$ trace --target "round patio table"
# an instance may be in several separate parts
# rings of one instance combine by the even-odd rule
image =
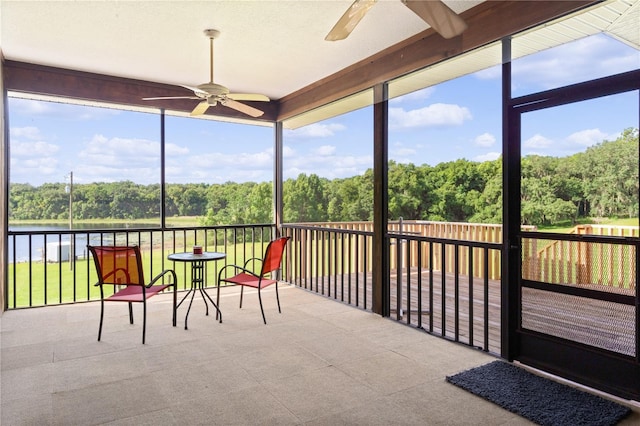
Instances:
[[[200,292],[206,308],[206,315],[210,315],[207,300],[208,298],[216,310],[219,317],[219,322],[222,323],[222,315],[217,305],[206,291],[205,285],[204,272],[205,262],[221,260],[226,257],[226,253],[216,252],[204,252],[200,254],[195,254],[191,252],[184,252],[180,253],[175,253],[168,255],[168,260],[180,262],[186,262],[191,263],[191,287],[187,293],[176,306],[176,310],[191,293],[189,305],[185,318],[185,330],[188,329],[187,323],[189,314],[196,291]]]

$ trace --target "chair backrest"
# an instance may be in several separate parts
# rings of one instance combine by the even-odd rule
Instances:
[[[103,284],[134,285],[144,285],[144,278],[140,251],[138,246],[95,246],[87,245],[93,257],[98,275],[99,283]]]
[[[281,261],[282,259],[285,246],[290,237],[282,237],[275,240],[271,241],[267,247],[263,260],[261,275],[263,277],[267,274],[280,268]]]

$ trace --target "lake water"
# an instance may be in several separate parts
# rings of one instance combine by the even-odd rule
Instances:
[[[25,235],[9,236],[8,244],[9,263],[29,261],[30,252],[32,261],[39,261],[43,260],[46,245],[46,256],[49,261],[69,261],[71,242],[70,235],[47,235],[37,234],[29,236]],[[85,258],[87,254],[86,245],[90,242],[94,244],[109,244],[113,243],[111,235],[104,235],[100,241],[100,234],[89,234],[89,241],[86,234],[75,234],[74,251],[77,258]],[[37,226],[29,225],[10,225],[8,230],[18,232],[28,231],[36,233],[46,231],[69,231],[67,226],[42,224]],[[81,229],[73,230],[85,230],[90,233],[92,229],[114,229],[123,230],[123,224],[101,224],[97,223],[88,225],[83,224]],[[135,224],[136,229],[143,228],[157,227],[157,224]]]

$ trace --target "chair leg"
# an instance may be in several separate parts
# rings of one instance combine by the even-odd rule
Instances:
[[[243,294],[244,286],[241,286],[241,290],[240,299],[239,307],[242,308],[243,296]]]
[[[103,322],[104,312],[104,300],[101,299],[101,310],[99,327],[98,340],[99,342],[101,339],[101,335]]]
[[[279,299],[278,288],[278,283],[276,280],[275,286],[277,302],[279,313],[281,313],[280,303]]]
[[[176,285],[174,282],[173,295],[173,327],[176,327],[177,323],[177,298]]]
[[[218,275],[217,285],[216,298],[216,305],[218,308],[216,312],[216,321],[218,318],[218,316],[220,312],[219,310],[220,286],[220,275]]]
[[[130,324],[133,324],[134,322],[133,317],[133,313],[132,304],[130,301],[128,304],[129,310]]]
[[[146,298],[143,302],[143,325],[142,340],[142,344],[145,344],[146,330],[146,310],[147,312],[146,305]]]
[[[262,288],[258,287],[258,293],[260,306],[263,319],[264,324],[266,325],[266,318],[264,313],[262,301],[261,294],[261,289]]]

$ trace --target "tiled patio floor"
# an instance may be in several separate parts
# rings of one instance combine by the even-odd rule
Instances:
[[[268,324],[263,326],[255,293],[245,294],[245,308],[238,309],[238,288],[224,288],[221,300],[224,322],[220,325],[213,316],[205,317],[203,301],[196,299],[189,318],[189,330],[184,329],[185,306],[178,311],[178,328],[171,327],[170,298],[164,295],[151,299],[147,329],[147,345],[141,345],[141,324],[129,325],[126,304],[107,304],[102,342],[96,342],[100,304],[94,303],[10,311],[1,316],[1,425],[181,425],[212,424],[401,425],[518,425],[531,423],[445,382],[445,376],[495,360],[490,355],[428,335],[420,331],[285,284],[280,291],[283,314],[278,314],[272,290],[263,294]],[[623,422],[630,425],[640,421],[638,413]],[[135,310],[137,321],[142,310]]]

